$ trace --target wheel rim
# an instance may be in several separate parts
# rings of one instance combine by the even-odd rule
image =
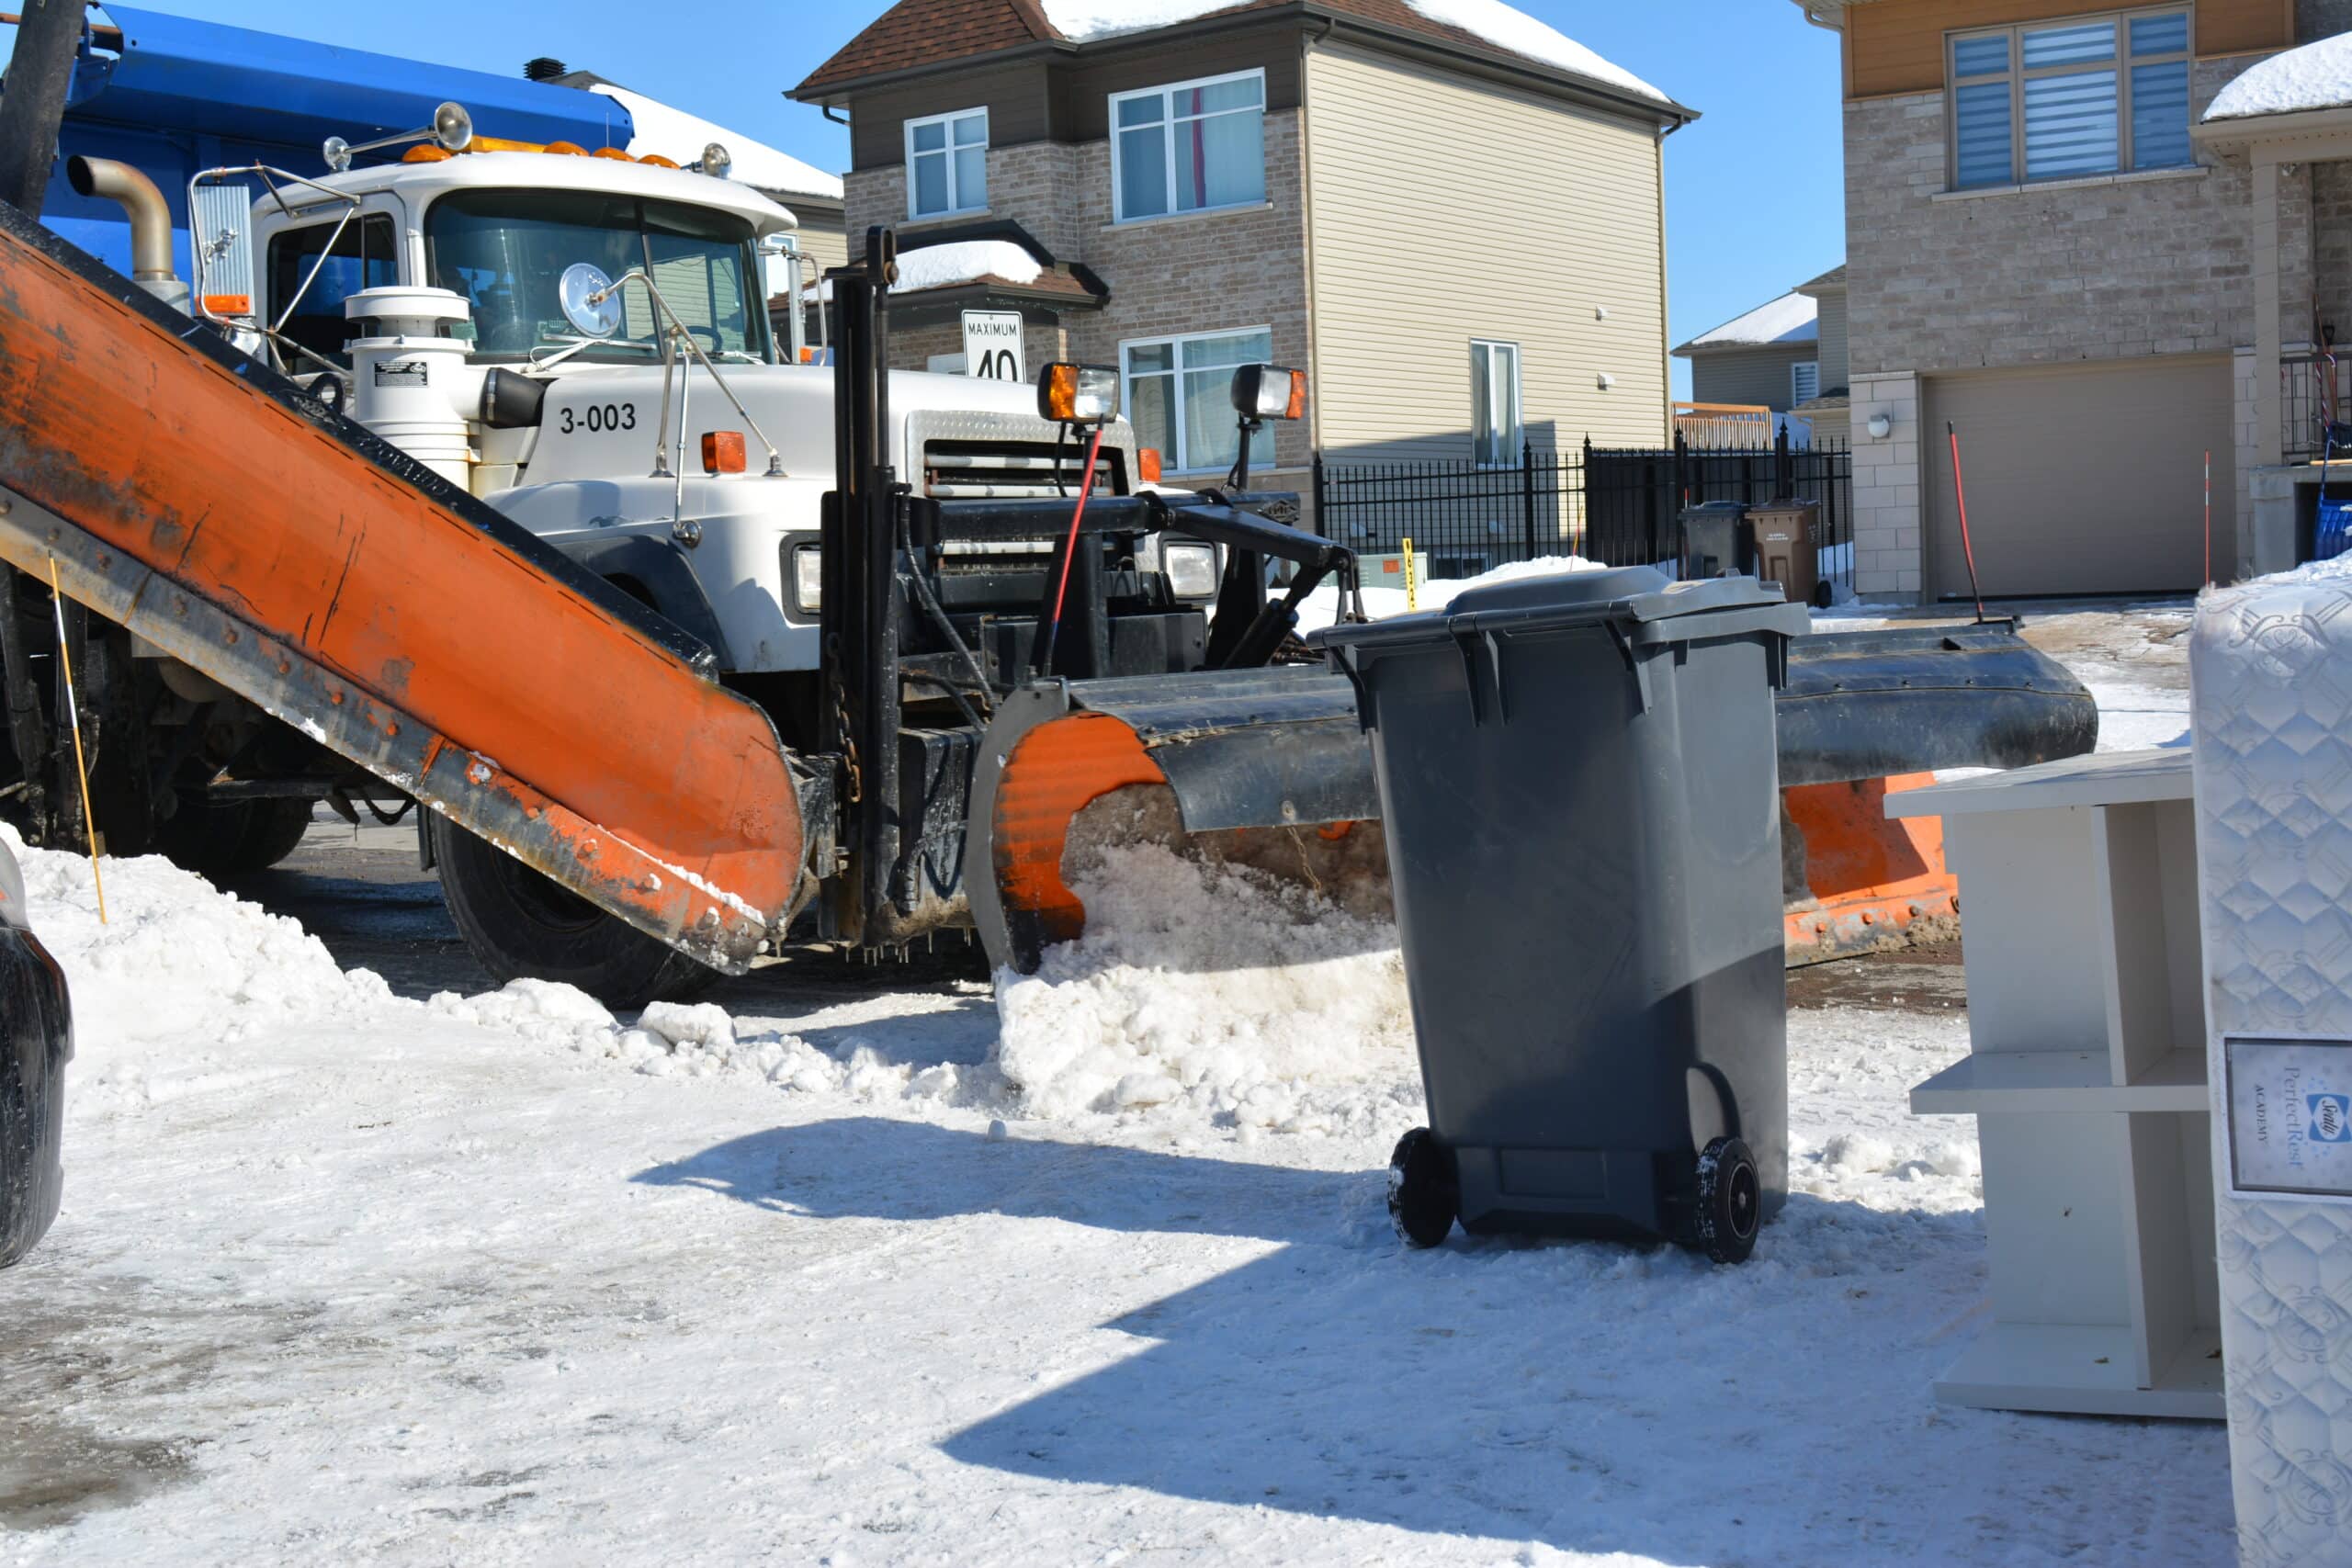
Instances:
[[[1754,1166],[1742,1159],[1731,1171],[1724,1190],[1725,1212],[1733,1235],[1744,1239],[1757,1233],[1760,1210],[1760,1184]]]

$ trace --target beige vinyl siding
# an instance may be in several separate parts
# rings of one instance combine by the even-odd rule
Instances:
[[[1818,357],[1821,367],[1821,387],[1824,394],[1849,384],[1849,322],[1846,290],[1839,288],[1817,296]]]
[[[798,248],[827,268],[844,266],[848,259],[848,249],[842,213],[838,210],[796,209],[796,215],[801,219],[801,226],[794,232]]]
[[[1691,355],[1693,400],[1702,402],[1759,405],[1785,412],[1792,405],[1792,366],[1815,359],[1817,349],[1811,344],[1799,348],[1779,347],[1718,351]],[[1821,387],[1825,392],[1829,385],[1825,379]]]
[[[1325,453],[1351,459],[1469,457],[1472,338],[1520,344],[1524,428],[1537,446],[1661,445],[1668,432],[1660,151],[1652,127],[1342,46],[1311,45],[1306,61],[1306,154],[1317,440]]]

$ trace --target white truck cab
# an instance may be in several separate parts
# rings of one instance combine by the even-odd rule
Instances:
[[[833,483],[833,373],[800,338],[816,279],[789,244],[794,215],[759,192],[716,175],[626,157],[515,148],[456,152],[422,145],[401,161],[280,186],[252,207],[253,321],[272,325],[284,366],[366,426],[697,635],[730,676],[788,675],[820,668],[820,503]],[[900,474],[951,494],[1076,495],[1081,453],[1037,413],[1029,387],[902,371],[889,378]],[[590,337],[567,318],[561,291],[566,272],[584,263],[615,280],[613,330]],[[1139,483],[1132,429],[1123,420],[1105,435],[1104,457],[1117,489]],[[1051,540],[993,542],[994,565],[1005,555],[1049,555]],[[769,277],[788,298],[771,318]]]

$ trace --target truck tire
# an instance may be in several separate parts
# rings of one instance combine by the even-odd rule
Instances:
[[[702,990],[719,976],[715,971],[597,908],[517,860],[434,813],[426,827],[448,914],[472,954],[501,984],[526,977],[571,984],[616,1010],[638,1010],[654,1001],[681,999]]]
[[[45,1235],[60,1211],[62,1184],[62,1140],[64,1069],[73,1054],[70,1000],[62,971],[29,931],[15,927],[0,928],[0,1269],[17,1262]]]
[[[299,845],[312,818],[312,802],[306,798],[239,801],[218,805],[182,804],[179,810],[155,829],[154,847],[177,865],[213,880],[266,870],[288,857]]]

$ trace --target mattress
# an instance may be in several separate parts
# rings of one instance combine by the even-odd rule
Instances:
[[[2352,576],[2327,581],[2276,581],[2209,592],[2199,604],[2191,647],[2194,762],[2206,976],[2209,1084],[2212,1085],[2218,1259],[2229,1438],[2242,1563],[2339,1565],[2352,1561]]]

